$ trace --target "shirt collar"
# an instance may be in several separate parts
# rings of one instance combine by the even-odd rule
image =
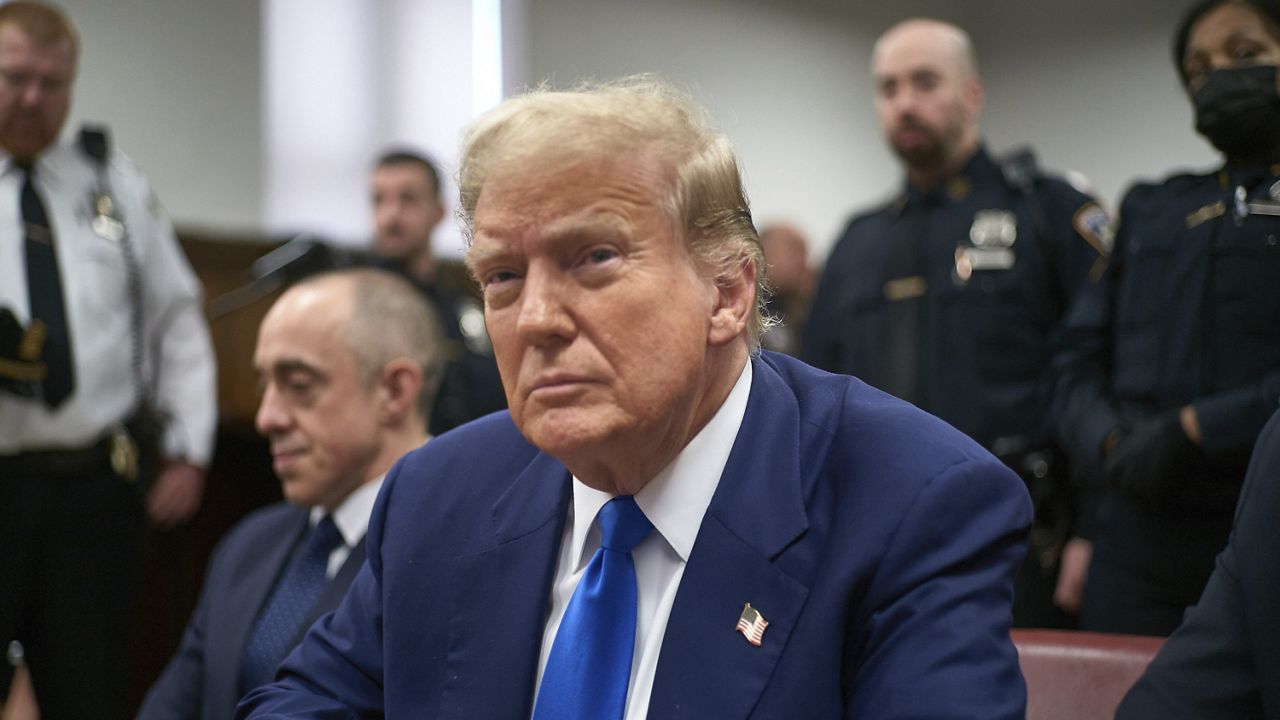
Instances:
[[[975,184],[982,185],[994,180],[1000,180],[1002,172],[999,165],[988,152],[984,144],[979,143],[977,149],[958,172],[928,190],[923,190],[913,187],[904,179],[901,193],[893,205],[900,212],[909,207],[926,207],[933,205],[963,202],[969,197]]]
[[[717,487],[744,418],[752,380],[752,362],[748,360],[730,393],[711,419],[665,469],[659,472],[635,497],[636,502],[657,531],[684,561],[688,561],[702,521]],[[588,560],[586,549],[599,547],[599,533],[593,520],[599,511],[613,496],[585,485],[575,477],[572,484],[573,504],[571,557],[575,558],[575,570],[583,567]]]
[[[332,514],[334,521],[342,536],[344,545],[351,548],[359,543],[366,534],[372,510],[385,476],[384,475],[362,485],[352,492]],[[313,527],[325,516],[325,509],[321,507],[313,507],[310,514],[310,523]]]

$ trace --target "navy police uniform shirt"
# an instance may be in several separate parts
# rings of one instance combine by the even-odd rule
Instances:
[[[1060,321],[1076,291],[1091,274],[1102,274],[1109,248],[1109,217],[1092,199],[1061,180],[1034,176],[1033,200],[1007,179],[1001,167],[981,147],[959,174],[927,193],[909,187],[891,204],[853,219],[829,257],[814,301],[804,340],[803,359],[826,370],[853,375],[895,393],[905,367],[917,396],[910,399],[998,453],[1041,447],[1048,442],[1047,412],[1049,387],[1045,372],[1054,351]],[[912,243],[917,246],[904,261],[900,249]],[[899,311],[906,304],[916,305],[910,313]],[[903,271],[904,262],[919,272]]]
[[[1280,403],[1280,165],[1254,172],[1228,168],[1215,173],[1177,175],[1160,184],[1137,184],[1123,200],[1112,263],[1102,280],[1086,289],[1068,322],[1069,345],[1061,360],[1063,380],[1055,401],[1055,420],[1069,451],[1081,463],[1098,463],[1103,441],[1121,423],[1175,410],[1188,403],[1194,406],[1202,433],[1203,465],[1196,473],[1205,482],[1174,489],[1173,501],[1198,512],[1213,510],[1229,518],[1253,440]]]

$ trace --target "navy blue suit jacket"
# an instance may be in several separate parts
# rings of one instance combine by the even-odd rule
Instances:
[[[280,502],[255,512],[233,527],[219,543],[211,559],[199,601],[179,647],[146,698],[137,720],[224,720],[231,717],[240,695],[238,684],[241,658],[253,623],[278,575],[289,561],[296,543],[307,529],[309,510]],[[365,543],[363,539],[353,550],[335,577],[329,582],[297,639],[314,620],[337,606],[365,560]]]
[[[1123,720],[1197,718],[1247,719],[1257,718],[1280,719],[1280,615],[1277,611],[1280,583],[1280,413],[1274,414],[1256,443],[1228,545],[1220,555],[1199,603],[1188,610],[1183,623],[1168,639],[1146,672],[1122,703],[1117,716]]]
[[[693,548],[666,627],[649,705],[649,718],[1023,718],[1025,690],[1009,635],[1012,574],[1024,555],[1031,506],[1021,481],[980,447],[941,421],[847,376],[830,375],[783,356],[767,353],[757,359],[744,421]],[[321,620],[283,665],[281,679],[250,694],[239,708],[240,717],[528,718],[552,581],[571,495],[571,476],[561,463],[526,443],[505,412],[448,433],[402,459],[388,476],[370,523],[368,563],[337,612]],[[733,628],[747,601],[770,622],[761,647],[752,647]]]

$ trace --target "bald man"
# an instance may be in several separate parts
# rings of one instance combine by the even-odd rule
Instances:
[[[270,442],[274,466],[286,501],[251,514],[223,538],[211,560],[202,595],[179,648],[146,699],[138,720],[229,719],[241,694],[273,678],[275,666],[298,641],[314,619],[337,606],[365,559],[365,535],[371,509],[385,473],[397,458],[427,441],[426,421],[443,364],[443,342],[434,313],[411,283],[388,272],[363,268],[315,276],[289,289],[273,306],[261,324],[254,360],[264,390],[255,425]],[[313,579],[306,583],[306,558],[318,557]],[[285,598],[294,598],[295,613],[280,611]]]
[[[802,332],[813,292],[815,275],[809,263],[807,238],[797,226],[788,222],[773,222],[763,226],[760,231],[760,238],[765,260],[766,276],[770,291],[767,307],[769,314],[779,320],[778,324],[767,329],[760,339],[764,348],[794,356],[799,355]]]
[[[1061,321],[1083,280],[1104,268],[1109,248],[1108,217],[1095,201],[1063,181],[1041,175],[1027,153],[1001,161],[984,147],[978,126],[985,94],[971,42],[963,29],[934,19],[910,19],[893,26],[875,42],[872,63],[876,110],[887,142],[900,162],[906,179],[890,202],[853,218],[832,251],[819,285],[804,338],[803,359],[822,368],[859,377],[938,416],[983,444],[1026,480],[1037,506],[1037,531],[1016,589],[1015,624],[1062,627],[1071,621],[1053,601],[1060,559],[1074,516],[1058,448],[1053,445],[1047,421],[1048,379],[1045,373]],[[1058,600],[1070,612],[1078,606],[1078,590],[1068,582]]]

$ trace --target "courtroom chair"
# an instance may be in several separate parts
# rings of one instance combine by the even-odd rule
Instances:
[[[1120,701],[1144,671],[1164,641],[1162,637],[1154,637],[1055,630],[1014,629],[1012,635],[1028,690],[1027,720],[1112,720]]]

